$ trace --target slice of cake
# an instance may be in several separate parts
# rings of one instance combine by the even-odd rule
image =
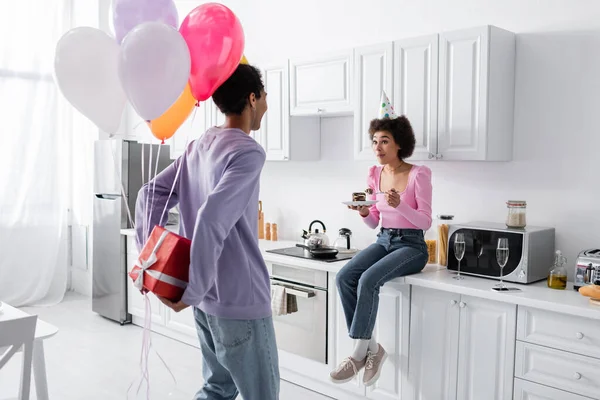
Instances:
[[[356,192],[352,194],[352,201],[366,201],[366,194],[363,192]]]

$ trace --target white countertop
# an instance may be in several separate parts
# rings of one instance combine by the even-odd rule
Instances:
[[[492,279],[486,279],[465,275],[465,279],[460,281],[452,278],[457,274],[448,271],[445,267],[434,265],[427,267],[420,273],[392,280],[396,283],[403,283],[498,301],[541,309],[594,319],[600,321],[600,307],[590,303],[588,298],[572,289],[572,283],[569,283],[567,290],[556,290],[548,288],[545,281],[535,283],[527,285],[507,283],[508,286],[521,288],[519,292],[497,292],[490,289],[499,281]],[[350,260],[345,260],[334,262],[326,262],[275,254],[266,252],[271,249],[291,247],[300,242],[290,241],[275,241],[259,240],[259,246],[264,258],[267,262],[337,273]],[[123,229],[120,234],[133,236],[136,232],[132,229]],[[170,226],[166,228],[178,232],[178,226]]]
[[[452,279],[457,273],[448,271],[445,266],[429,265],[420,273],[392,280],[396,283],[402,283],[482,298],[551,311],[600,320],[600,307],[590,303],[588,298],[574,291],[570,282],[566,290],[557,290],[548,288],[545,281],[525,285],[519,284],[507,283],[507,286],[520,288],[522,291],[497,292],[490,289],[499,282],[494,279],[487,279],[464,275],[465,279],[461,280]],[[260,245],[265,261],[287,265],[327,271],[337,273],[349,260],[328,263],[269,253],[265,250],[270,249],[295,246],[296,242],[286,241],[273,242],[261,240]]]

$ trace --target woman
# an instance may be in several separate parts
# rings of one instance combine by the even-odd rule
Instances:
[[[385,349],[372,338],[377,313],[380,287],[385,283],[395,278],[420,272],[427,263],[428,255],[423,232],[431,227],[431,212],[432,190],[430,169],[424,166],[411,165],[404,160],[412,155],[415,147],[415,137],[410,123],[405,116],[371,120],[369,132],[372,142],[372,146],[380,165],[371,167],[368,178],[369,200],[378,200],[372,207],[348,207],[358,211],[366,224],[374,229],[381,223],[382,228],[378,234],[376,242],[359,253],[339,271],[336,279],[350,337],[356,341],[353,354],[344,360],[330,375],[332,382],[341,383],[349,381],[365,366],[363,381],[366,386],[373,385],[380,375],[381,367],[387,356]]]

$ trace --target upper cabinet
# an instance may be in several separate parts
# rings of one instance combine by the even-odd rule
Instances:
[[[392,97],[393,53],[393,43],[385,43],[354,49],[354,65],[355,69],[354,80],[354,127],[355,159],[369,160],[374,157],[368,132],[370,121],[378,115],[382,90]]]
[[[351,83],[353,75],[353,50],[348,50],[314,58],[315,57],[296,58],[290,60],[290,99],[291,115],[296,116],[302,115],[339,114],[351,114],[353,110],[353,100]]]
[[[438,139],[436,158],[447,160],[464,160],[507,161],[512,159],[515,70],[515,34],[492,26],[483,27],[440,34],[439,64]]]
[[[515,34],[493,26],[475,28],[401,40],[393,42],[393,96],[386,90],[398,113],[405,115],[410,121],[416,137],[416,148],[410,160],[508,161],[512,159],[515,70]],[[389,48],[388,43],[357,50],[356,62],[355,119],[355,159],[372,159],[372,153],[368,147],[368,120],[377,117],[377,109],[382,88],[390,86],[391,77],[386,73],[389,64],[382,62]],[[375,63],[376,56],[371,53],[379,49],[379,65]]]
[[[251,134],[263,146],[268,161],[315,161],[320,159],[320,122],[318,118],[301,118],[294,121],[290,116],[290,92],[289,69],[287,61],[267,66],[262,70],[263,79],[267,96],[268,109],[263,117],[260,130]]]
[[[438,35],[430,35],[421,37],[399,40],[394,43],[394,89],[392,102],[400,115],[405,115],[410,121],[415,135],[416,143],[415,149],[411,160],[420,160],[429,159],[431,155],[436,153],[438,144],[437,129],[438,103],[437,99],[438,87]]]

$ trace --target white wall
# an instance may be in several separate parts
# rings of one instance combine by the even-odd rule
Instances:
[[[503,222],[506,214],[505,200],[522,198],[528,202],[528,221],[530,225],[554,226],[557,230],[557,248],[563,250],[571,266],[579,250],[599,245],[600,216],[597,153],[600,142],[600,3],[592,1],[511,0],[507,1],[458,0],[450,2],[441,0],[415,1],[380,0],[368,3],[356,0],[304,1],[300,2],[256,0],[252,2],[242,0],[226,2],[241,19],[247,36],[246,53],[251,63],[258,64],[299,55],[307,55],[441,31],[490,24],[518,33],[517,48],[514,162],[504,163],[452,162],[430,162],[434,179],[434,213],[454,213],[459,221],[484,220]],[[280,239],[296,239],[314,218],[323,220],[333,238],[340,227],[352,228],[357,245],[364,246],[374,240],[374,234],[339,202],[349,199],[350,192],[364,188],[369,163],[352,161],[352,117],[322,119],[322,161],[317,163],[269,162],[264,170],[261,193],[266,220],[279,223]]]

